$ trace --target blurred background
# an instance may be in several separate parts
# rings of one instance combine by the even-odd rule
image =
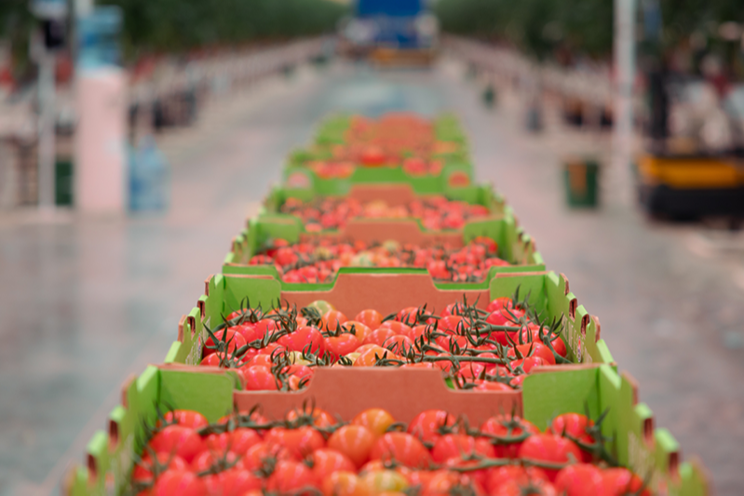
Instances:
[[[148,363],[159,362],[174,337],[179,316],[189,310],[202,291],[200,280],[219,269],[230,239],[259,205],[269,185],[278,181],[287,150],[307,142],[318,119],[339,110],[377,116],[387,111],[455,112],[470,134],[477,178],[494,182],[537,240],[548,267],[566,274],[589,312],[601,316],[603,335],[620,365],[639,379],[644,400],[690,455],[700,455],[719,494],[741,494],[744,489],[744,381],[744,155],[744,8],[740,0],[455,0],[0,0],[0,282],[0,494],[56,494],[65,470],[119,399],[117,385]]]

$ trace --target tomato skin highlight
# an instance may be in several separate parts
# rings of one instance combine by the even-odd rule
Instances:
[[[371,460],[388,460],[393,459],[407,467],[414,468],[424,468],[429,466],[432,461],[429,452],[417,438],[407,433],[399,432],[390,432],[385,434],[377,440],[371,451],[370,456]]]
[[[318,449],[325,447],[326,443],[322,435],[312,427],[308,426],[304,426],[296,429],[289,429],[282,427],[274,427],[264,437],[266,444],[280,446],[287,449],[293,456],[299,459],[303,458]]]
[[[198,453],[202,451],[204,446],[201,438],[194,429],[178,425],[168,425],[159,432],[150,440],[149,445],[156,453],[174,454],[182,458],[186,463],[190,464]]]
[[[322,448],[314,451],[308,458],[312,465],[311,469],[316,481],[322,481],[328,476],[335,472],[342,471],[350,472],[355,470],[355,465],[346,455],[334,449],[326,448]]]
[[[524,441],[519,450],[518,454],[520,458],[525,458],[531,460],[562,464],[571,461],[571,457],[576,461],[581,460],[582,455],[580,449],[571,441],[558,435],[545,433],[543,434],[534,434]],[[553,469],[545,469],[545,473],[547,474],[550,481],[554,481],[557,475],[558,471]]]
[[[363,425],[346,425],[335,431],[328,439],[327,446],[340,452],[347,456],[357,468],[362,467],[369,459],[371,451],[376,439],[375,434]]]
[[[604,494],[603,483],[603,476],[601,470],[595,466],[590,464],[575,464],[562,469],[558,474],[555,481],[555,486],[559,493],[568,496],[595,496],[598,494]]]

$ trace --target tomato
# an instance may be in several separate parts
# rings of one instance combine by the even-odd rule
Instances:
[[[625,468],[609,468],[602,471],[602,486],[604,491],[601,496],[620,496],[630,494],[641,496],[651,496],[651,491],[644,488],[644,483],[639,477]]]
[[[375,366],[379,359],[386,358],[390,359],[397,358],[396,354],[378,345],[371,344],[371,347],[361,353],[354,362],[354,366],[365,367]],[[355,352],[359,352],[358,348]]]
[[[312,308],[318,311],[320,315],[323,315],[330,311],[336,309],[330,303],[324,300],[316,300],[307,305],[307,308]]]
[[[444,433],[451,431],[453,426],[455,425],[456,419],[443,410],[426,410],[417,415],[408,426],[408,432],[426,443],[435,443],[438,438]]]
[[[542,358],[546,365],[555,365],[555,358],[551,350],[546,346],[537,342],[527,343],[520,345],[518,345],[507,352],[507,357],[514,358],[516,357],[515,347],[523,357],[537,357]]]
[[[194,429],[178,425],[168,425],[152,437],[148,445],[157,453],[161,453],[174,454],[181,457],[185,462],[190,464],[196,455],[202,451],[204,446],[201,438]]]
[[[249,323],[245,323],[238,325],[229,328],[244,337],[246,343],[250,343],[254,341],[262,339],[264,335],[257,327],[255,324]]]
[[[345,315],[340,312],[336,310],[331,310],[323,315],[321,322],[322,328],[328,330],[332,331],[343,324],[348,320]]]
[[[388,338],[384,341],[382,345],[384,348],[388,349],[394,353],[402,356],[407,354],[410,351],[414,349],[414,343],[409,337],[401,335],[396,335]]]
[[[509,479],[499,486],[498,489],[490,493],[491,496],[523,496],[527,495],[532,496],[557,496],[558,494],[551,483],[540,479],[531,481],[526,484],[520,482],[514,479]]]
[[[551,346],[552,344],[553,348],[557,354],[565,358],[567,353],[566,345],[565,344],[561,338],[556,338],[551,341]]]
[[[335,431],[328,439],[327,446],[345,455],[354,463],[357,468],[362,466],[368,461],[371,450],[375,442],[376,437],[374,433],[364,425],[352,425],[344,426]]]
[[[312,327],[306,326],[298,329],[290,334],[282,336],[277,342],[280,345],[291,351],[296,351],[301,352],[308,351],[313,354],[322,356],[325,350],[325,342],[321,332]]]
[[[603,478],[601,470],[595,466],[590,464],[574,464],[562,469],[558,474],[555,481],[555,486],[559,493],[566,496],[594,496],[598,494],[605,494],[603,487]]]
[[[245,376],[245,390],[275,390],[279,389],[276,379],[267,366],[259,365],[252,365],[242,368]]]
[[[136,465],[132,473],[132,480],[136,482],[151,482],[153,478],[153,472],[157,473],[166,470],[188,470],[188,465],[181,457],[163,452],[156,454],[157,463],[159,466],[155,468],[152,458],[149,454],[145,454],[142,458],[141,462]]]
[[[290,460],[282,460],[277,463],[266,484],[266,490],[281,493],[295,493],[299,489],[317,487],[318,483],[315,479],[311,470],[303,463]],[[308,493],[299,493],[302,494],[310,494]]]
[[[177,409],[172,411],[166,412],[163,418],[166,424],[170,424],[172,423],[187,427],[194,429],[198,429],[208,425],[207,419],[201,413],[191,410],[179,410]],[[160,426],[162,422],[158,421],[158,426]]]
[[[515,391],[513,388],[506,384],[496,381],[476,380],[475,382],[477,385],[471,390],[478,391],[502,391],[511,392]]]
[[[378,311],[371,309],[367,309],[369,310],[364,310],[357,315],[353,320],[361,323],[365,325],[372,330],[377,329],[382,323],[383,316]]]
[[[409,333],[411,332],[411,327],[401,322],[395,321],[387,321],[381,324],[380,328],[384,328],[392,330],[396,335],[402,335],[410,337]]]
[[[262,438],[255,430],[247,428],[236,428],[235,430],[217,434],[209,434],[204,440],[206,448],[213,451],[222,453],[228,450],[233,452],[238,455],[244,455],[249,448],[254,445],[262,442]]]
[[[581,451],[572,441],[554,434],[544,433],[546,434],[534,434],[524,441],[518,452],[519,458],[525,458],[530,460],[561,464],[566,463],[572,460],[577,461],[581,460],[582,456]],[[558,471],[551,469],[544,470],[548,476],[549,480],[553,481],[557,475]]]
[[[534,424],[524,419],[514,416],[498,415],[489,418],[482,424],[480,429],[482,433],[487,434],[501,438],[517,438],[522,437],[525,433],[530,434],[537,434],[541,432]],[[516,457],[520,448],[522,441],[511,443],[494,443],[495,452],[495,456],[501,458],[507,457],[512,458]]]
[[[392,329],[385,327],[380,327],[366,335],[366,336],[362,344],[375,344],[379,346],[383,346],[383,344],[388,338],[395,337],[396,333]]]
[[[479,495],[484,493],[480,483],[476,482],[471,474],[460,474],[453,471],[443,470],[438,470],[433,472],[423,486],[422,494],[425,496],[449,496],[453,494],[470,494]]]
[[[357,475],[351,471],[337,471],[325,477],[322,482],[321,486],[322,492],[324,496],[354,496],[357,494],[359,483]]]
[[[312,473],[317,481],[321,481],[334,472],[341,471],[354,471],[356,467],[352,461],[344,454],[334,449],[325,448],[316,450],[308,457],[312,469]]]
[[[272,334],[273,332],[279,329],[279,326],[274,319],[265,318],[258,321],[255,325],[255,331],[259,336],[263,337],[268,334]]]
[[[396,316],[396,320],[410,326],[416,323],[417,315],[422,310],[418,307],[406,307],[398,312]]]
[[[579,441],[587,445],[594,445],[594,438],[586,432],[588,428],[594,425],[593,421],[584,415],[576,413],[567,413],[556,416],[550,426],[549,430],[555,434],[568,437]],[[586,463],[592,462],[592,453],[582,450],[582,460]]]
[[[467,326],[467,323],[464,318],[458,315],[449,315],[439,319],[438,329],[443,331],[461,334]]]
[[[361,344],[358,338],[354,334],[348,333],[343,333],[338,336],[332,336],[324,338],[326,350],[334,361],[338,361],[339,357],[355,351]]]
[[[223,470],[227,466],[233,466],[236,462],[238,458],[236,454],[230,451],[224,453],[220,453],[215,451],[201,451],[194,459],[191,464],[191,470],[196,473],[205,472],[213,468],[220,470]]]
[[[357,321],[347,321],[341,325],[342,329],[346,332],[350,333],[356,336],[360,343],[363,342],[366,337],[372,330],[369,326]]]
[[[290,422],[295,422],[301,418],[304,420],[309,421],[317,427],[324,428],[330,427],[336,423],[332,415],[328,412],[322,409],[316,407],[311,410],[301,409],[296,409],[292,410],[286,415],[286,419]]]
[[[395,492],[401,492],[408,488],[409,484],[407,479],[403,475],[396,471],[390,470],[377,470],[365,472],[358,477],[358,490],[355,494],[362,496],[378,496],[384,493]]]
[[[526,358],[514,360],[510,363],[513,368],[521,367],[525,374],[529,374],[533,368],[545,365],[545,361],[540,357],[531,356]]]
[[[542,469],[535,467],[525,467],[521,465],[507,465],[492,470],[488,475],[486,484],[486,488],[489,494],[493,494],[505,483],[510,480],[515,480],[522,485],[526,485],[533,481],[548,481],[547,475]]]
[[[217,331],[214,334],[218,341],[216,344],[211,336],[207,340],[203,349],[203,356],[207,356],[218,351],[226,351],[231,353],[247,344],[245,338],[233,328],[229,328],[229,329]]]
[[[385,434],[387,430],[395,421],[395,420],[390,413],[383,409],[375,408],[371,408],[363,411],[358,414],[352,419],[351,424],[365,427],[377,438]]]
[[[265,435],[265,443],[278,445],[286,448],[293,456],[301,458],[318,449],[325,447],[326,443],[322,435],[312,427],[308,426],[304,426],[296,429],[289,429],[281,427],[274,427]]]
[[[185,470],[168,470],[159,477],[154,486],[151,493],[154,496],[207,496],[207,490],[204,482],[193,473]]]
[[[485,457],[493,458],[495,454],[493,446],[485,439],[477,439],[471,436],[460,434],[445,434],[437,439],[431,452],[433,460],[439,464],[453,458],[458,458],[475,453]]]
[[[219,492],[210,490],[210,494],[220,494],[220,496],[242,496],[251,491],[260,490],[263,485],[263,479],[249,471],[241,469],[230,469],[217,475],[217,488]]]
[[[261,442],[249,448],[239,461],[237,467],[254,472],[261,469],[266,465],[270,465],[276,461],[289,460],[296,459],[292,453],[285,447],[265,442]]]
[[[410,434],[401,432],[390,432],[385,434],[377,440],[371,451],[370,456],[371,460],[394,460],[405,466],[415,468],[421,468],[428,467],[432,461],[429,453],[422,443],[415,437]]]

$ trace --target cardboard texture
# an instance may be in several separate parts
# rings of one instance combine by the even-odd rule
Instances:
[[[466,414],[472,423],[479,423],[489,416],[510,410],[511,405],[528,420],[544,428],[556,414],[574,411],[583,412],[586,403],[593,418],[606,408],[611,409],[603,425],[604,434],[616,439],[607,446],[622,465],[649,479],[656,493],[683,496],[703,496],[711,494],[703,470],[694,462],[682,462],[676,449],[676,442],[664,429],[654,430],[651,412],[645,405],[636,403],[637,394],[631,380],[607,365],[572,366],[570,371],[555,371],[556,367],[546,367],[526,379],[521,393],[478,393],[447,390],[439,380],[439,371],[428,369],[408,369],[395,376],[395,388],[389,388],[393,371],[373,368],[353,370],[325,369],[316,371],[317,381],[301,393],[244,392],[233,389],[235,379],[227,373],[206,367],[186,367],[178,365],[149,366],[140,377],[125,384],[123,390],[123,404],[110,413],[108,431],[97,431],[87,448],[84,466],[73,467],[68,474],[63,492],[66,496],[121,494],[141,446],[143,421],[154,422],[156,408],[187,408],[199,411],[212,421],[231,411],[234,405],[246,410],[257,404],[269,418],[280,418],[291,409],[301,407],[304,400],[312,398],[316,406],[341,415],[345,421],[366,407],[387,408],[398,421],[409,422],[417,412],[429,408],[443,408],[454,414]]]
[[[271,275],[280,280],[279,274],[273,266],[248,265],[249,261],[272,239],[281,238],[293,243],[317,239],[344,240],[360,240],[368,243],[392,240],[424,246],[446,243],[455,248],[464,246],[477,236],[486,236],[496,241],[499,247],[497,255],[515,265],[502,267],[491,267],[487,280],[497,273],[544,271],[545,265],[533,239],[520,228],[513,216],[507,215],[503,218],[469,223],[461,234],[456,232],[427,232],[414,220],[394,220],[354,219],[342,230],[332,233],[305,233],[299,219],[249,219],[247,229],[233,240],[230,253],[225,257],[222,272],[228,274]],[[313,289],[332,287],[333,283],[290,285]],[[452,283],[436,282],[437,287],[443,288]],[[385,268],[366,268],[381,272],[390,272]],[[349,267],[351,271],[362,269]],[[283,283],[284,288],[291,287]]]

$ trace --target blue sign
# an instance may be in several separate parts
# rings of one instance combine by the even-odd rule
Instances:
[[[122,13],[119,7],[113,6],[101,6],[95,8],[92,14],[78,20],[79,65],[88,68],[110,65],[117,66],[121,64],[121,55],[120,42],[122,22]]]

